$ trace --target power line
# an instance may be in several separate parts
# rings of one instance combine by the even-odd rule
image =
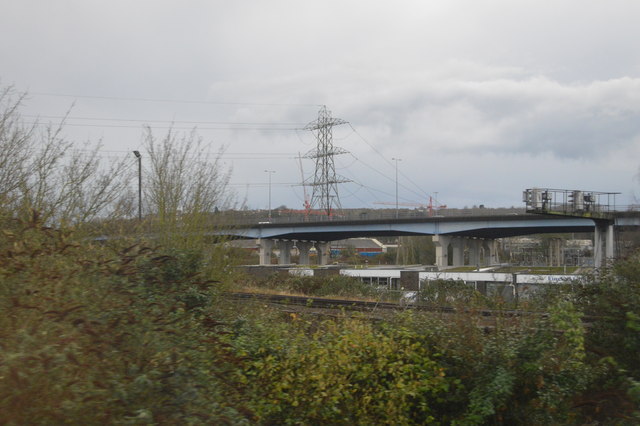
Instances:
[[[130,122],[149,123],[167,123],[190,124],[215,124],[213,125],[256,126],[260,125],[269,126],[304,126],[304,123],[285,122],[281,123],[273,122],[230,122],[208,121],[196,121],[174,120],[151,120],[139,119],[117,118],[95,117],[56,116],[54,115],[35,115],[25,114],[21,117],[34,118],[38,119],[41,118],[61,120],[75,120],[98,121]]]
[[[394,164],[388,159],[379,151],[365,138],[349,123],[349,125],[354,132],[359,136],[361,140],[365,142],[370,148],[387,162],[390,166],[394,167]],[[417,188],[421,193],[419,196],[423,197],[427,197],[429,194],[400,170],[399,172],[403,177]],[[416,194],[414,191],[410,191]]]
[[[357,161],[391,182],[395,182],[395,180],[391,177],[384,173],[378,169],[368,164],[357,157],[353,154],[349,153]],[[423,197],[423,194],[416,192],[412,189],[401,183],[398,185],[400,186],[404,189],[414,194],[420,198]]]
[[[85,95],[69,94],[42,92],[30,92],[27,94],[38,96],[61,97],[84,99],[111,100],[115,101],[138,102],[174,103],[197,104],[224,105],[251,106],[277,106],[288,107],[292,106],[303,107],[320,107],[323,105],[317,104],[278,103],[239,102],[219,102],[211,101],[189,100],[176,99],[156,98],[114,97],[116,96],[103,96]]]
[[[366,189],[372,197],[372,198],[376,199],[379,198],[379,197],[372,193],[371,190],[378,192],[385,195],[392,196],[390,193],[380,190],[376,188],[370,187],[361,183],[354,177],[353,173],[349,172],[349,173],[352,177],[351,181],[362,188]],[[414,202],[414,200],[412,200],[402,197],[399,198],[405,202]]]
[[[367,204],[367,202],[366,202],[356,195],[359,190],[363,188],[363,186],[358,184],[357,183],[358,182],[353,182],[355,183],[358,185],[358,189],[355,191],[349,191],[347,188],[347,190],[349,193],[346,198],[352,197],[358,200],[363,206]]]
[[[375,191],[385,195],[392,196],[394,196],[394,194],[389,193],[376,188],[370,187],[370,186],[359,183],[356,183],[359,185],[370,191]],[[370,192],[370,195],[375,196],[374,194]]]
[[[188,156],[185,158],[201,158],[203,157],[221,159],[235,159],[239,160],[248,159],[263,160],[288,159],[296,159],[295,155],[288,153],[267,153],[255,152],[243,153],[231,152],[233,153],[224,152],[221,154],[214,152],[204,152]],[[96,152],[99,154],[105,153],[106,154],[120,154],[124,157],[130,154],[132,150],[108,150],[96,149],[98,150],[90,149],[72,148],[71,150],[74,152],[91,154],[91,153]]]
[[[244,186],[263,187],[268,187],[269,183],[260,182],[254,183],[250,182],[246,183],[230,183],[227,185],[232,186]],[[300,185],[296,183],[286,182],[282,182],[278,183],[271,183],[272,186],[289,186],[287,187],[298,185]]]
[[[242,130],[275,131],[296,131],[301,129],[299,128],[274,128],[246,127],[196,127],[197,130]],[[62,127],[84,127],[107,128],[132,128],[136,129],[143,128],[145,124],[135,125],[126,125],[104,124],[74,123],[64,123]],[[195,127],[165,126],[153,126],[153,129],[191,130]],[[46,126],[50,124],[38,122],[26,122],[27,125]]]
[[[298,158],[291,153],[279,152],[251,152],[247,153],[237,152],[226,152],[226,151],[221,154],[224,155],[230,155],[234,156],[236,155],[240,156],[244,155],[267,156],[283,156],[283,158]],[[110,153],[124,153],[129,154],[132,152],[129,150],[112,150],[98,149],[94,151]],[[79,148],[73,148],[74,151],[85,152],[93,152],[95,149]],[[198,156],[203,156],[201,155],[209,156],[213,155],[217,156],[219,154],[209,153],[205,153],[201,154],[198,154]]]
[[[202,159],[202,157],[213,158],[214,160],[229,161],[238,161],[251,160],[255,161],[274,160],[291,160],[296,158],[294,157],[265,157],[267,156],[259,157],[246,157],[242,156],[236,157],[230,157],[224,156],[220,157],[208,156],[205,153],[204,155],[190,156],[185,157],[191,159]],[[127,154],[112,155],[106,154],[98,154],[94,157],[101,158],[110,158],[117,159],[128,158]],[[93,155],[88,152],[84,153],[78,153],[85,157],[92,157]]]

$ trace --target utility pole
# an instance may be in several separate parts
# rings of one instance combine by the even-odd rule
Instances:
[[[268,173],[268,215],[269,221],[270,221],[272,217],[271,202],[271,175],[275,173],[275,171],[271,170],[264,170],[265,173]]]
[[[142,176],[141,155],[138,150],[134,150],[133,153],[136,157],[138,161],[138,218],[141,223],[142,220]]]
[[[435,205],[436,217],[438,214],[438,193],[436,190],[435,195]]]
[[[318,119],[308,124],[304,129],[316,132],[317,145],[316,149],[309,152],[305,155],[305,158],[315,159],[316,165],[313,183],[309,184],[313,189],[310,204],[311,208],[317,207],[325,212],[328,217],[331,217],[333,210],[341,208],[337,187],[337,183],[344,183],[350,181],[338,177],[335,171],[334,156],[340,154],[347,153],[347,151],[333,146],[332,131],[333,126],[348,123],[342,119],[332,118],[330,113],[324,105],[319,112]]]
[[[393,161],[395,161],[395,193],[396,211],[396,215],[395,216],[397,220],[399,217],[399,212],[398,191],[398,162],[403,160],[399,158],[392,158]]]

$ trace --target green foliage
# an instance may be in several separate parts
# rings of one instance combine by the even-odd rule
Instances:
[[[0,373],[0,424],[57,424],[70,421],[79,424],[123,423],[127,424],[190,423],[243,420],[238,410],[243,405],[234,403],[237,387],[233,384],[239,361],[223,342],[223,330],[211,310],[211,283],[201,281],[194,271],[197,261],[190,255],[169,256],[139,245],[114,250],[76,241],[67,233],[44,226],[35,218],[4,233],[6,239],[0,248]]]
[[[375,264],[392,265],[396,263],[397,257],[397,250],[394,248],[390,248],[385,252],[381,253],[371,257],[370,264]]]
[[[378,330],[368,322],[357,320],[332,321],[316,324],[312,333],[303,327],[295,333],[285,342],[279,341],[267,348],[259,348],[246,372],[247,382],[253,386],[255,394],[252,404],[260,422],[270,424],[365,424],[384,423],[388,424],[431,423],[435,421],[430,405],[444,396],[450,381],[445,376],[444,370],[432,358],[427,347],[409,329],[384,327]]]
[[[369,284],[363,283],[357,278],[337,274],[326,276],[288,276],[274,275],[265,280],[256,281],[256,285],[264,288],[297,294],[303,294],[311,296],[360,297],[380,297],[380,292]]]
[[[610,268],[603,270],[579,288],[574,297],[576,306],[585,314],[590,326],[585,338],[588,360],[593,369],[594,379],[588,390],[580,398],[581,403],[590,417],[600,421],[607,416],[603,413],[615,413],[619,419],[635,419],[631,423],[640,421],[640,401],[637,384],[640,379],[640,329],[638,321],[640,317],[640,253],[638,252],[628,258],[620,260]]]
[[[401,317],[400,324],[422,334],[421,341],[438,354],[437,358],[447,376],[459,382],[448,391],[446,400],[432,407],[441,422],[463,425],[492,424],[538,424],[571,423],[574,414],[573,404],[575,396],[581,394],[591,381],[593,376],[584,361],[584,331],[579,315],[574,308],[567,305],[555,308],[548,321],[529,317],[493,316],[490,324],[482,315],[471,310],[453,315],[427,317],[415,315]]]
[[[472,286],[461,281],[447,280],[434,280],[436,281],[423,282],[420,292],[420,302],[430,305],[443,306],[456,306],[477,307],[487,303],[488,299],[479,292],[475,290]]]
[[[402,237],[398,237],[398,247],[396,263],[401,264],[435,264],[435,246],[430,236],[404,236]]]
[[[347,245],[341,249],[338,256],[336,260],[341,263],[345,263],[354,265],[358,265],[364,262],[365,259],[357,252],[356,248],[352,245]]]
[[[230,304],[221,297],[220,284],[204,278],[228,276],[225,252],[175,247],[165,250],[134,244],[97,245],[74,237],[70,232],[48,227],[35,215],[28,221],[5,220],[0,247],[0,424],[246,424],[420,424],[431,423],[469,425],[496,424],[637,424],[640,401],[640,256],[629,257],[587,282],[543,295],[535,302],[547,315],[515,315],[498,309],[488,318],[479,309],[499,306],[458,281],[432,282],[421,294],[430,303],[457,307],[456,314],[408,311],[376,321],[366,317],[328,319],[289,311],[281,312],[263,304]],[[273,277],[263,284],[271,288],[306,294],[343,297],[374,292],[371,286],[337,275],[325,277]]]
[[[603,272],[590,283],[584,286],[577,295],[577,302],[585,314],[597,318],[592,325],[592,331],[588,336],[589,344],[598,354],[612,356],[622,369],[626,370],[635,380],[640,380],[640,333],[638,329],[638,318],[640,314],[640,253],[619,262],[612,268]]]

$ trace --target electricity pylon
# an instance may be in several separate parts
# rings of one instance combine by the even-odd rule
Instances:
[[[324,105],[319,112],[318,119],[305,126],[304,129],[314,131],[317,141],[317,145],[316,149],[308,152],[304,158],[315,159],[315,171],[313,183],[305,184],[313,187],[310,205],[311,209],[316,208],[325,212],[327,216],[331,217],[334,210],[340,210],[341,208],[338,192],[337,184],[350,181],[336,175],[334,160],[335,155],[347,153],[348,151],[333,146],[332,130],[333,126],[348,123],[341,119],[331,117],[331,114]]]

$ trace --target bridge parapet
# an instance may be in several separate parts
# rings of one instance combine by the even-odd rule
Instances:
[[[330,216],[324,215],[306,215],[303,211],[274,209],[270,219],[267,211],[229,211],[221,213],[224,217],[223,223],[239,226],[260,224],[265,225],[272,224],[327,223],[384,220],[396,221],[396,219],[407,220],[455,217],[475,217],[498,216],[525,214],[525,209],[520,207],[498,208],[486,208],[481,205],[467,208],[448,208],[430,212],[425,209],[399,209],[397,216],[395,209],[344,209]]]

